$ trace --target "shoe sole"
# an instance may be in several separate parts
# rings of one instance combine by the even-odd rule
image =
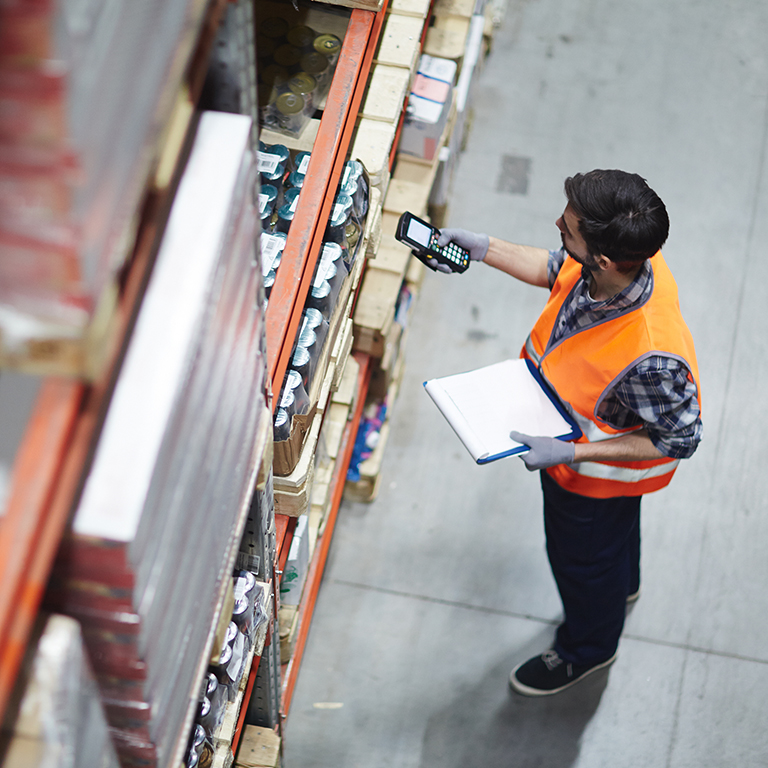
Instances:
[[[510,675],[509,682],[510,688],[515,692],[525,696],[534,697],[540,697],[557,694],[573,686],[582,681],[593,673],[610,665],[616,660],[618,654],[614,654],[614,656],[604,662],[596,665],[575,679],[568,683],[555,689],[547,690],[533,688],[526,685],[517,680],[515,674],[528,660],[516,666],[512,671]]]

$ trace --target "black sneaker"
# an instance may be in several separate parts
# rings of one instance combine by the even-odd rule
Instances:
[[[548,650],[540,656],[535,657],[517,666],[510,675],[510,687],[518,693],[528,696],[545,696],[558,693],[575,684],[591,673],[608,666],[616,659],[617,653],[606,661],[593,665],[576,665],[562,659],[555,650]]]

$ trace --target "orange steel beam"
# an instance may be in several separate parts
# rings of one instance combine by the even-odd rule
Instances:
[[[0,676],[0,711],[4,711],[26,648],[29,633],[37,613],[48,574],[67,516],[67,510],[58,507],[56,517],[48,513],[65,460],[65,456],[77,421],[85,387],[77,382],[61,379],[48,379],[44,383],[14,464],[8,508],[0,526]]]
[[[142,228],[123,287],[117,313],[115,332],[102,379],[90,386],[74,380],[51,378],[45,380],[14,463],[6,515],[0,522],[0,715],[5,712],[63,533],[84,476],[84,472],[115,381],[125,343],[149,276],[158,241],[170,204],[170,196],[148,195],[143,212],[149,225]]]
[[[288,664],[283,683],[283,717],[287,716],[296,682],[323,573],[338,512],[343,494],[346,476],[363,410],[372,369],[370,356],[360,353],[353,353],[360,366],[357,399],[352,419],[348,423],[344,431],[339,452],[341,459],[335,470],[331,494],[331,504],[324,532],[317,545],[317,549],[310,565],[304,589],[294,652]]]
[[[329,215],[356,121],[386,9],[386,5],[377,13],[353,9],[311,157],[309,169],[270,298],[266,314],[267,363],[275,395],[279,394],[289,362],[303,307],[307,297]],[[279,397],[274,397],[273,410],[277,407]]]

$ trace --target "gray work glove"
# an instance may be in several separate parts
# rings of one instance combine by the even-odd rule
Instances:
[[[530,447],[530,451],[520,456],[529,471],[534,471],[561,464],[569,464],[573,462],[575,454],[575,447],[573,443],[565,442],[555,438],[531,436],[517,432],[512,431],[508,434],[512,440]]]
[[[438,239],[438,246],[443,247],[450,242],[454,242],[459,246],[469,251],[471,261],[482,261],[486,256],[489,246],[489,235],[473,233],[464,229],[454,228],[445,228],[440,230],[440,235]],[[451,268],[447,265],[439,263],[433,259],[428,262],[433,268],[446,273],[452,272]]]

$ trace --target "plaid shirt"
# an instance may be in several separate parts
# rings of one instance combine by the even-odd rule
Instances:
[[[688,368],[678,360],[661,354],[650,356],[631,368],[604,398],[597,412],[598,418],[615,428],[621,429],[643,424],[656,448],[664,455],[671,458],[688,458],[694,453],[701,438],[702,428],[699,406],[696,395],[696,385],[688,379]],[[650,262],[646,261],[634,281],[620,293],[604,301],[594,301],[589,294],[589,273],[583,269],[583,279],[576,284],[569,304],[564,306],[552,335],[552,343],[583,328],[610,317],[617,312],[645,301],[653,290],[653,273]],[[548,263],[548,280],[551,288],[567,255],[563,248],[550,252]]]

